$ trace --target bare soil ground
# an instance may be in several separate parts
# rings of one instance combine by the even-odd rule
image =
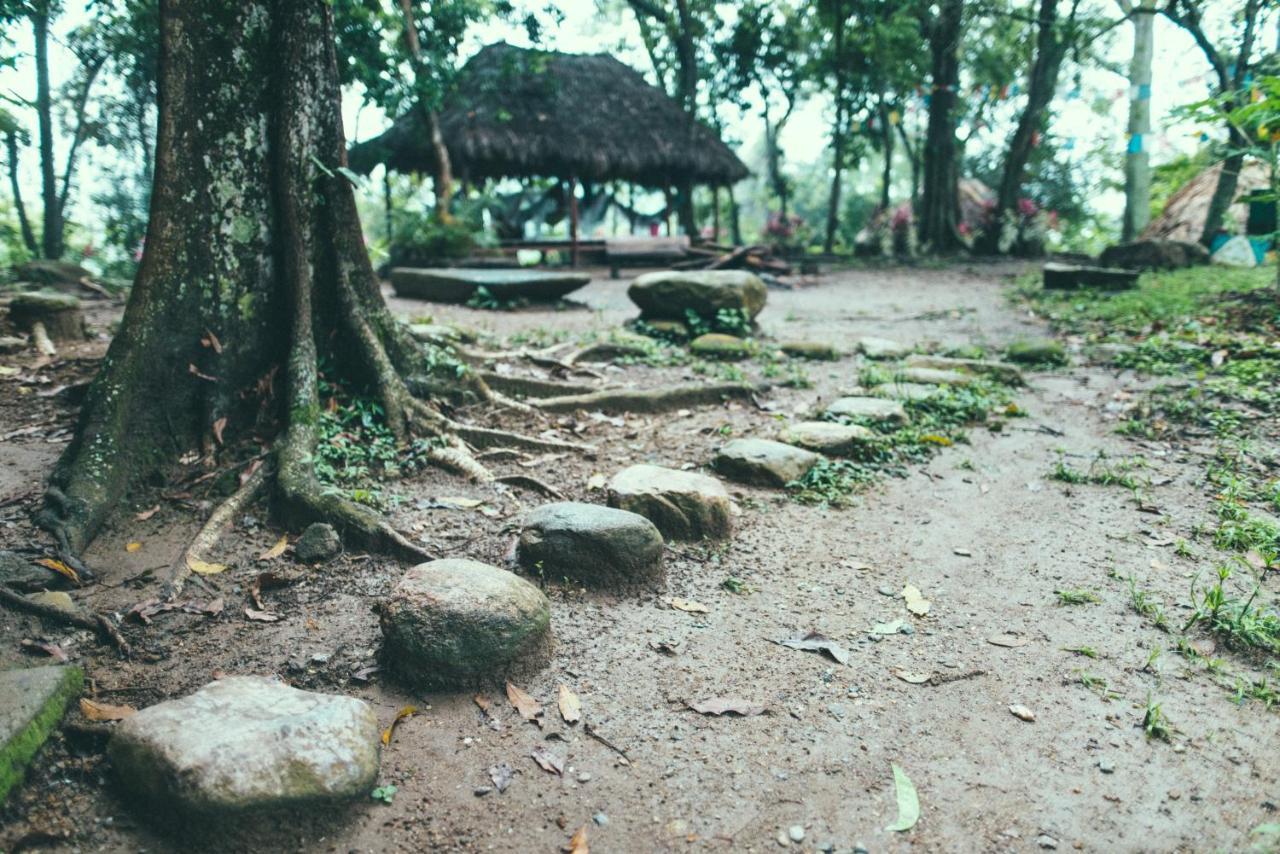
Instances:
[[[221,837],[175,838],[129,807],[113,787],[101,729],[72,713],[1,814],[0,849],[409,851],[434,850],[557,851],[585,824],[595,851],[775,850],[783,842],[797,850],[1033,851],[1045,847],[1094,851],[1243,850],[1257,824],[1276,821],[1280,716],[1257,703],[1240,704],[1207,674],[1172,653],[1173,639],[1132,608],[1128,575],[1181,626],[1191,578],[1212,563],[1212,545],[1194,537],[1210,516],[1202,447],[1129,440],[1112,433],[1114,421],[1142,380],[1080,364],[1033,375],[1017,402],[1030,413],[997,432],[975,427],[970,440],[869,490],[848,510],[801,506],[777,491],[732,486],[741,511],[733,539],[723,546],[677,545],[668,548],[668,587],[663,593],[622,599],[548,583],[557,645],[551,666],[522,686],[547,706],[542,728],[521,721],[497,686],[479,693],[493,705],[490,718],[468,694],[409,694],[374,671],[380,637],[372,605],[398,580],[401,565],[354,552],[314,569],[255,562],[281,535],[261,506],[226,535],[217,558],[233,568],[190,589],[192,596],[226,603],[217,617],[172,611],[126,629],[137,654],[127,662],[87,635],[0,610],[0,667],[34,663],[21,639],[52,640],[85,667],[98,700],[140,707],[190,692],[220,674],[277,674],[296,686],[362,697],[388,725],[402,706],[419,706],[384,750],[381,781],[399,787],[391,805],[371,801],[328,819],[246,821]],[[993,345],[1045,331],[1007,301],[1007,267],[839,272],[771,295],[760,325],[773,338],[829,341],[847,349],[862,334],[920,343]],[[596,455],[493,463],[500,473],[532,473],[577,500],[602,501],[587,481],[635,462],[702,466],[726,435],[773,436],[777,414],[732,404],[666,416],[628,416],[620,422],[572,416],[549,425],[597,445]],[[122,612],[157,593],[159,579],[210,505],[194,470],[121,502],[117,519],[84,557],[103,577],[72,595],[86,608]],[[63,396],[41,393],[92,373],[92,359],[44,369],[44,385],[0,382],[0,547],[30,545],[28,514],[75,413]],[[430,471],[388,486],[402,497],[391,518],[437,553],[502,563],[519,512],[544,500],[534,493],[481,487]],[[601,277],[579,294],[590,310],[493,312],[391,301],[394,310],[535,338],[616,327],[634,314],[621,283]],[[1145,457],[1153,486],[1141,503],[1119,486],[1065,485],[1047,477],[1061,453],[1089,460],[1097,454]],[[859,358],[808,365],[813,389],[776,388],[768,398],[784,413],[832,398],[858,381]],[[896,816],[891,765],[901,766],[918,789],[922,818],[907,834],[885,830]],[[246,620],[249,585],[267,568],[299,578],[262,594],[274,623]],[[849,665],[773,643],[813,629],[850,650]],[[767,706],[766,714],[749,718],[701,716],[688,703],[731,695]],[[559,721],[554,696],[562,683],[581,696],[584,720],[603,740]],[[687,369],[634,367],[609,372],[610,380],[650,385],[682,378]],[[1141,725],[1150,701],[1158,703],[1173,730],[1170,741],[1150,738]],[[911,617],[897,593],[909,582],[933,603],[926,618]],[[476,795],[500,762],[516,771],[507,791]],[[540,745],[566,761],[562,777],[544,772],[529,756]],[[484,498],[480,509],[443,509],[433,497]],[[1059,590],[1093,591],[1097,604],[1061,605]],[[914,632],[872,637],[874,624],[904,620]],[[704,603],[706,615],[671,609],[669,595]],[[720,586],[732,574],[749,590],[734,594]],[[1033,723],[1011,715],[1011,704],[1032,709]],[[794,824],[806,830],[800,844],[784,839]],[[512,414],[509,426],[547,428]],[[1179,538],[1192,542],[1191,555],[1174,553]],[[932,678],[915,685],[897,673]],[[1067,649],[1095,649],[1094,660]]]

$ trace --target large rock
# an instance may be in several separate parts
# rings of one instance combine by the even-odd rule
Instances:
[[[558,299],[590,283],[590,275],[578,273],[535,271],[516,269],[489,270],[458,268],[421,268],[401,267],[390,270],[390,281],[398,296],[447,303],[464,303],[471,299],[483,286],[494,299],[505,301],[520,299],[547,301]]]
[[[342,549],[341,540],[335,528],[327,523],[313,523],[304,530],[294,546],[294,556],[301,563],[312,564],[325,561],[337,555]]]
[[[492,565],[466,559],[441,559],[413,566],[404,576],[381,607],[380,623],[385,640],[384,653],[389,667],[408,683],[428,687],[471,687],[534,671],[549,661],[551,641],[549,602],[543,593],[523,578]]]
[[[858,350],[869,359],[896,359],[901,358],[911,352],[912,347],[893,340],[871,336],[866,336],[859,339],[858,344]]]
[[[1140,240],[1108,247],[1099,257],[1099,263],[1105,267],[1139,270],[1172,270],[1210,263],[1209,251],[1202,244],[1173,240],[1151,239]]]
[[[645,274],[637,277],[628,289],[628,297],[641,309],[641,317],[645,319],[658,318],[685,320],[689,309],[707,321],[713,320],[721,309],[744,311],[748,319],[754,319],[764,307],[767,297],[767,288],[759,277],[747,271],[664,271]]]
[[[850,396],[838,398],[825,408],[825,412],[828,416],[860,422],[894,422],[901,423],[907,420],[906,410],[900,402],[881,398]]]
[[[19,591],[36,591],[59,586],[65,582],[64,577],[52,571],[32,563],[28,558],[10,551],[0,551],[0,585]]]
[[[893,381],[872,387],[869,391],[873,396],[903,401],[913,401],[926,400],[942,393],[942,389],[939,385],[902,381]]]
[[[718,452],[713,461],[714,468],[729,479],[748,484],[773,487],[781,487],[804,476],[822,458],[819,454],[784,443],[756,438],[739,438],[726,443]]]
[[[46,666],[0,672],[0,806],[4,803],[10,791],[22,781],[27,766],[61,720],[70,701],[79,695],[83,684],[83,674],[79,667]]]
[[[973,376],[959,371],[920,367],[906,367],[897,372],[896,379],[902,382],[921,384],[964,386],[973,383]]]
[[[717,479],[702,474],[639,463],[617,473],[608,484],[608,503],[612,506],[640,514],[654,523],[666,540],[724,539],[729,536],[731,528],[730,517],[731,505],[727,491]]]
[[[708,333],[697,337],[689,344],[690,352],[707,358],[734,361],[743,360],[751,355],[751,346],[744,340],[731,335],[716,333]]]
[[[152,807],[187,813],[220,813],[279,808],[367,797],[379,771],[379,726],[372,708],[360,699],[302,691],[266,677],[236,676],[213,682],[190,695],[146,708],[123,720],[108,746],[108,754],[122,783],[133,795]]]
[[[650,585],[663,579],[663,539],[656,526],[644,516],[616,508],[576,502],[560,502],[540,506],[525,517],[516,547],[516,561],[527,571],[552,580],[567,579],[589,586],[619,588]]]
[[[859,425],[850,425],[821,421],[807,421],[788,425],[780,431],[779,438],[782,442],[810,450],[833,455],[852,455],[877,439],[877,434],[869,429]]]
[[[949,357],[923,354],[913,354],[904,361],[908,367],[967,372],[972,374],[989,377],[999,382],[1011,385],[1023,385],[1024,380],[1020,369],[1015,365],[1004,362],[981,359]]]
[[[83,340],[85,336],[85,325],[80,300],[74,296],[48,291],[37,291],[17,294],[9,303],[9,313],[14,326],[25,332],[31,332],[36,323],[41,323],[52,341],[70,341]]]

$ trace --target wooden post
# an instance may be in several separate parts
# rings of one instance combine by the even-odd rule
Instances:
[[[579,238],[578,234],[579,224],[579,213],[576,195],[577,179],[575,177],[570,179],[568,186],[569,198],[570,226],[571,267],[577,268],[579,261]]]
[[[716,184],[713,188],[713,243],[718,245],[720,242],[720,186]]]

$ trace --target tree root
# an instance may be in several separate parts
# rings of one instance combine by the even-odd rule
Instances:
[[[480,375],[491,389],[505,394],[520,395],[527,397],[542,398],[589,393],[599,390],[594,386],[582,383],[555,382],[534,378],[504,375],[489,371],[480,372]]]
[[[729,399],[749,399],[760,389],[741,382],[697,386],[680,386],[640,390],[608,390],[579,395],[573,395],[537,400],[534,405],[547,412],[567,412],[579,410],[598,410],[608,412],[659,413],[683,408],[720,403]]]
[[[130,646],[118,629],[105,615],[99,614],[88,616],[77,613],[71,613],[58,608],[33,601],[19,594],[6,586],[0,585],[0,602],[16,610],[32,614],[56,622],[94,631],[103,636],[116,647],[122,658],[129,658],[131,654]]]
[[[597,360],[610,361],[620,357],[630,357],[639,358],[648,355],[649,351],[641,346],[607,341],[594,343],[583,347],[565,356],[562,361],[565,365],[575,366],[577,362]]]
[[[224,529],[262,494],[267,482],[269,465],[260,465],[232,495],[216,508],[173,566],[162,591],[163,601],[171,602],[180,595],[195,566],[201,564],[220,538]]]
[[[449,428],[455,435],[476,447],[485,448],[498,447],[550,452],[566,451],[570,452],[589,453],[595,450],[593,446],[553,439],[546,439],[502,430],[450,423]]]
[[[495,478],[496,482],[530,490],[560,501],[565,500],[565,496],[560,491],[538,479],[531,476],[518,474],[499,476]]]

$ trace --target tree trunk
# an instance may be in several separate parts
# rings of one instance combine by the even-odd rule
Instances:
[[[735,247],[743,245],[740,220],[740,209],[736,199],[734,189],[731,185],[728,189],[728,194],[730,218],[730,234],[732,242]]]
[[[918,215],[920,200],[920,163],[918,151],[911,144],[910,139],[906,131],[904,123],[900,121],[897,127],[898,136],[907,155],[911,177],[911,194],[910,199],[912,211]]]
[[[53,124],[48,52],[50,13],[48,0],[39,0],[33,5],[30,15],[33,30],[34,54],[36,69],[36,106],[38,129],[41,183],[41,199],[43,208],[41,246],[44,257],[55,260],[61,258],[64,250],[63,239],[63,227],[57,189],[53,144]]]
[[[1130,69],[1130,104],[1128,122],[1128,141],[1125,165],[1125,205],[1122,228],[1122,241],[1128,242],[1137,238],[1145,228],[1150,218],[1151,177],[1148,142],[1150,130],[1153,43],[1155,8],[1152,0],[1143,0],[1142,4],[1131,11],[1134,34],[1134,47]]]
[[[40,247],[36,240],[26,209],[21,192],[21,184],[19,178],[19,153],[16,133],[8,132],[5,136],[7,163],[11,191],[24,245],[32,255],[39,255]]]
[[[882,98],[879,110],[882,138],[883,161],[880,206],[882,210],[888,210],[891,203],[892,164],[894,148],[894,137],[893,128],[889,121],[889,110]]]
[[[845,131],[845,103],[841,98],[837,106],[836,126],[833,137],[833,175],[829,193],[824,244],[824,250],[828,255],[834,251],[835,237],[839,219],[839,211],[844,163]]]
[[[958,172],[955,111],[959,81],[959,46],[963,22],[964,0],[941,0],[939,12],[930,24],[928,33],[932,65],[932,79],[925,144],[919,235],[921,244],[929,251],[937,253],[951,252],[964,247],[959,232]]]
[[[161,470],[178,455],[198,447],[211,454],[223,442],[280,425],[270,459],[279,505],[293,521],[328,518],[365,546],[419,558],[423,553],[385,524],[380,515],[322,488],[311,465],[321,412],[317,360],[328,358],[327,381],[363,388],[382,405],[388,427],[401,439],[413,434],[448,436],[450,421],[409,392],[442,387],[426,354],[387,313],[364,246],[351,186],[338,170],[346,164],[330,5],[316,0],[250,0],[230,5],[219,0],[162,0],[158,136],[146,252],[126,306],[122,326],[85,398],[75,436],[56,465],[39,519],[70,553],[83,549],[132,482]],[[439,450],[436,461],[468,471],[457,442]],[[488,392],[481,382],[462,380],[477,396]]]
[[[425,122],[436,162],[436,172],[433,178],[433,187],[435,195],[435,215],[438,220],[447,223],[452,219],[450,212],[454,181],[450,155],[444,141],[437,113],[427,105],[419,101],[418,106]],[[400,0],[399,4],[404,25],[405,38],[412,59],[415,78],[420,74],[423,63],[421,47],[417,32],[413,10],[413,0]]]

